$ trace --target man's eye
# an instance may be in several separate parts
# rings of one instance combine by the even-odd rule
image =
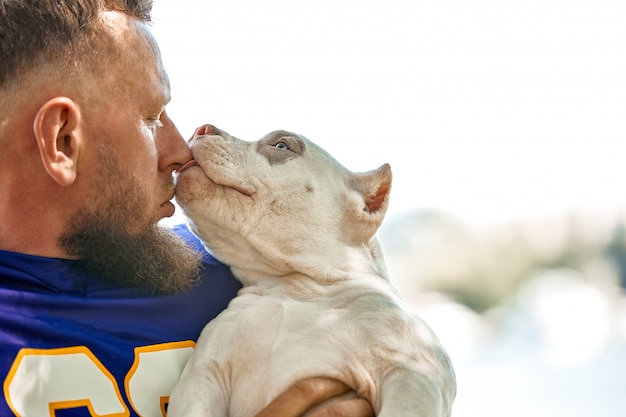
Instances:
[[[148,127],[153,131],[157,129],[155,128],[163,127],[163,123],[161,122],[160,118],[155,118],[157,119],[148,119]]]
[[[286,142],[282,141],[281,141],[273,145],[276,147],[274,148],[285,150],[290,150],[290,149]]]

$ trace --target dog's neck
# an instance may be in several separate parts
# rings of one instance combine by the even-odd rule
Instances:
[[[371,293],[371,288],[375,287],[383,291],[397,294],[386,278],[380,275],[372,273],[366,274],[352,272],[350,273],[344,272],[339,275],[331,277],[327,276],[325,280],[302,273],[296,273],[280,276],[272,275],[268,276],[257,273],[251,274],[233,269],[233,273],[244,277],[241,281],[243,285],[242,294],[253,294],[259,296],[284,296],[291,299],[306,300],[341,298],[343,293],[361,293],[366,295]]]
[[[283,261],[275,259],[273,261],[261,260],[251,262],[240,262],[228,257],[224,260],[230,265],[234,274],[242,283],[246,287],[257,287],[269,290],[275,288],[281,291],[283,287],[287,287],[286,291],[295,291],[302,294],[310,293],[311,295],[326,291],[325,287],[336,286],[342,283],[364,279],[385,282],[389,281],[387,270],[378,241],[374,238],[369,244],[358,248],[350,248],[349,256],[341,257],[344,262],[332,264],[328,259],[321,259],[314,254],[305,254],[301,256],[292,256]],[[246,260],[250,261],[251,256],[246,256]]]

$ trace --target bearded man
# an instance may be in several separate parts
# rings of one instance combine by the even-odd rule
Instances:
[[[170,99],[170,86],[157,45],[149,30],[151,2],[138,0],[0,0],[0,201],[0,371],[5,395],[0,400],[0,414],[21,416],[64,415],[164,416],[169,395],[204,325],[222,311],[240,288],[227,267],[213,259],[183,226],[170,231],[158,225],[159,220],[173,214],[174,172],[192,159],[189,148],[164,110]],[[350,389],[335,381],[322,379],[303,380],[271,403],[260,415],[293,416]],[[371,407],[363,400],[343,401],[319,412],[323,415],[371,416]]]

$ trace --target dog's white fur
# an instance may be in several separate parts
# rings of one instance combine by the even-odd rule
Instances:
[[[168,417],[189,416],[252,416],[297,380],[313,376],[324,376],[338,379],[353,387],[357,395],[369,399],[378,417],[427,416],[449,416],[456,389],[454,371],[446,353],[429,327],[411,313],[389,281],[381,249],[375,236],[386,210],[391,182],[391,170],[387,164],[367,173],[351,173],[319,147],[302,136],[284,131],[273,132],[256,142],[241,141],[209,125],[199,129],[191,143],[192,154],[198,165],[181,170],[177,179],[177,200],[189,220],[190,226],[215,256],[230,266],[244,287],[224,312],[206,326],[197,343],[195,350],[170,398]]]

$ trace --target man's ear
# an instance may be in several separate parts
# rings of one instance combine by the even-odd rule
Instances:
[[[74,101],[66,97],[55,97],[44,104],[36,114],[33,128],[43,165],[50,176],[58,183],[63,186],[69,186],[75,182],[77,175],[77,164],[80,151],[82,147],[82,138],[79,132],[79,128],[81,117],[80,110]]]

